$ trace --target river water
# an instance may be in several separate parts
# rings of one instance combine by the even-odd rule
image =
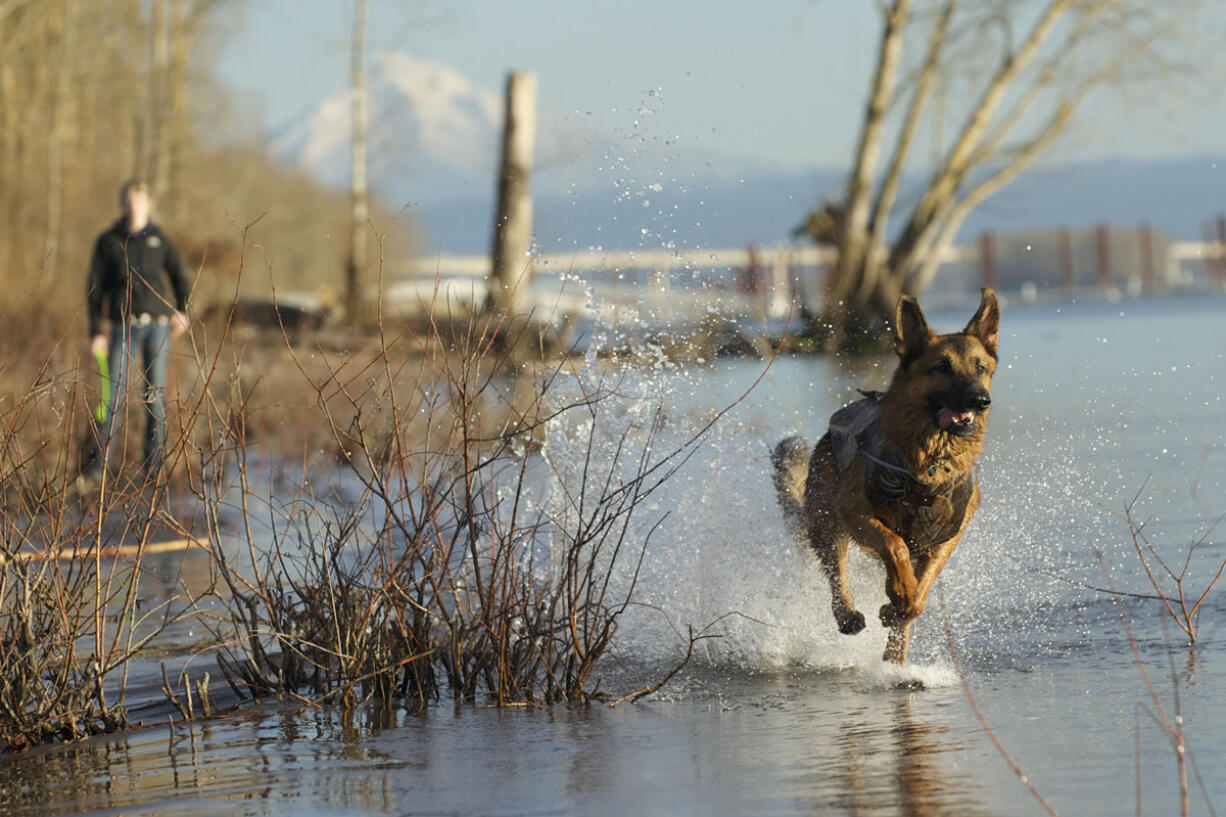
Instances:
[[[719,421],[699,453],[652,502],[667,517],[654,535],[643,566],[639,607],[628,611],[608,673],[608,689],[659,676],[683,652],[678,632],[735,611],[700,648],[689,668],[658,694],[637,704],[539,709],[434,706],[421,714],[367,707],[350,712],[274,703],[195,725],[153,723],[122,734],[0,757],[0,803],[4,814],[503,815],[558,814],[777,815],[1023,815],[1044,813],[1000,755],[975,713],[948,647],[953,641],[973,698],[1004,748],[1055,810],[1071,815],[1179,814],[1177,755],[1159,719],[1178,710],[1186,733],[1192,814],[1226,807],[1226,586],[1211,593],[1200,617],[1199,642],[1192,650],[1156,603],[1092,589],[1150,592],[1122,513],[1130,501],[1157,553],[1178,573],[1191,541],[1206,538],[1191,560],[1185,587],[1195,599],[1226,555],[1213,522],[1226,510],[1226,297],[1005,307],[988,445],[981,472],[984,504],[937,586],[945,608],[934,599],[916,626],[910,666],[883,666],[884,631],[873,622],[856,638],[835,632],[821,574],[784,531],[770,485],[767,454],[773,441],[796,431],[815,439],[832,411],[854,397],[854,387],[883,387],[890,365],[869,363],[852,372],[822,359],[779,359],[748,397]],[[676,434],[699,427],[764,373],[761,361],[720,361],[710,366],[652,371],[635,380],[643,394],[662,399]],[[884,600],[881,569],[857,555],[852,583],[861,610],[874,612]],[[939,330],[960,328],[970,310],[928,317]]]

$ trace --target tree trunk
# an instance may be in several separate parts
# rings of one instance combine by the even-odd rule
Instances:
[[[912,11],[905,0],[883,6],[884,30],[855,162],[849,178],[838,237],[839,260],[827,294],[823,317],[827,351],[872,345],[889,323],[899,294],[916,294],[926,287],[966,215],[985,198],[1009,181],[1062,130],[1071,110],[1064,95],[1049,126],[1028,141],[1002,147],[1002,143],[1019,122],[1029,121],[1028,107],[1049,89],[1077,46],[1095,29],[1109,0],[1079,6],[1075,0],[1046,0],[1025,35],[986,79],[979,96],[948,147],[887,253],[885,247],[889,221],[898,201],[902,174],[941,69],[941,60],[950,39],[953,22],[959,0],[945,0],[933,8],[932,29],[910,93],[909,107],[898,126],[892,157],[870,211],[869,198],[900,63],[905,31]],[[1065,17],[1074,10],[1079,15],[1054,48],[1046,46]],[[974,180],[973,172],[998,159],[1003,163],[983,180]],[[1043,48],[1048,52],[1047,62],[1024,79]],[[1072,96],[1080,98],[1086,88],[1104,78],[1098,73]]]
[[[63,220],[63,151],[67,128],[69,97],[75,54],[76,3],[70,0],[63,4],[55,82],[52,94],[47,149],[46,193],[47,197],[43,255],[43,267],[50,272],[49,280],[54,281],[58,267],[58,256]]]
[[[159,179],[163,214],[172,219],[181,218],[179,203],[181,199],[180,180],[180,156],[187,129],[186,119],[188,70],[194,32],[184,14],[184,0],[171,0],[167,37],[167,65],[165,97],[166,110],[161,124],[159,155],[160,160]]]
[[[161,200],[167,191],[167,126],[170,22],[167,7],[168,0],[153,0],[152,5],[150,31],[150,59],[149,94],[152,103],[148,112],[150,154],[146,172],[149,178],[154,198]]]
[[[910,103],[898,136],[893,156],[872,211],[870,230],[869,249],[864,260],[864,270],[853,300],[855,304],[862,308],[876,301],[894,302],[898,294],[888,271],[881,267],[890,215],[896,203],[906,161],[919,130],[923,115],[940,72],[940,60],[957,0],[946,0],[941,11],[935,18],[926,53]],[[884,281],[892,285],[883,289]]]
[[[216,0],[171,0],[168,34],[168,60],[165,98],[167,109],[163,123],[161,155],[163,202],[162,212],[174,218],[183,219],[182,194],[183,158],[191,135],[188,106],[191,60],[195,42],[207,13],[218,4]]]
[[[861,331],[858,309],[848,301],[856,290],[865,268],[865,261],[871,254],[868,226],[871,189],[881,151],[886,115],[891,104],[901,58],[906,24],[910,14],[910,0],[896,0],[887,13],[872,87],[853,169],[849,179],[838,242],[839,256],[834,277],[826,293],[825,322],[829,328],[828,349],[842,346],[847,331]]]
[[[10,42],[0,42],[0,205],[3,209],[3,216],[9,236],[18,234],[15,216],[17,206],[15,192],[19,187],[16,182],[18,134],[17,127],[18,106],[15,99],[16,83],[12,66],[6,56]]]

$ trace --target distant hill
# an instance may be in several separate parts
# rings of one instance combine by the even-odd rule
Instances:
[[[1226,211],[1226,156],[1167,160],[1113,159],[1031,170],[984,204],[969,218],[963,234],[975,234],[982,230],[1017,231],[1058,226],[1085,227],[1101,222],[1132,227],[1144,221],[1173,239],[1200,239],[1202,224]]]
[[[780,242],[822,196],[837,197],[845,180],[843,170],[784,166],[762,160],[697,152],[659,137],[626,141],[587,131],[576,121],[544,112],[539,127],[536,176],[536,231],[541,248],[548,251],[595,247],[610,249],[722,246]],[[401,208],[424,228],[425,245],[433,252],[472,253],[489,249],[501,100],[499,94],[479,87],[447,65],[390,52],[377,57],[371,78],[371,186],[394,210]],[[1103,222],[1132,227],[1144,221],[1174,239],[1200,238],[1202,224],[1226,209],[1226,158],[1169,160],[1116,159],[1031,170],[970,216],[959,240],[969,240],[985,229],[1011,233],[1057,226],[1084,227]],[[341,89],[274,136],[271,147],[280,162],[303,169],[328,185],[343,186],[348,178],[349,107],[347,93]]]
[[[585,189],[566,195],[539,193],[536,205],[536,233],[544,250],[597,246],[608,248],[659,247],[672,242],[678,247],[722,247],[782,241],[821,195],[838,196],[845,174],[828,168],[791,171],[762,171],[742,180],[717,179],[706,185],[692,179],[687,186],[655,194],[648,208],[624,199],[615,190]],[[985,229],[1009,234],[1065,226],[1079,230],[1102,222],[1131,228],[1147,221],[1155,230],[1174,240],[1201,239],[1202,226],[1226,210],[1226,160],[1145,161],[1120,159],[1036,171],[1022,177],[970,215],[958,239],[970,242]],[[468,198],[425,200],[415,210],[436,248],[449,252],[479,252],[488,249],[493,202],[491,179],[489,193]]]

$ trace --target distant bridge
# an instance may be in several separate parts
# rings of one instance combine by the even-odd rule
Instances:
[[[786,245],[747,248],[614,251],[589,250],[535,255],[530,301],[537,315],[554,316],[598,313],[615,323],[639,320],[685,322],[698,319],[713,307],[730,314],[767,319],[784,317],[793,303],[818,308],[827,270],[838,258],[834,248]],[[491,263],[487,255],[441,255],[411,259],[404,274],[387,284],[382,294],[385,305],[396,311],[415,311],[434,302],[467,305],[484,302]],[[1181,289],[1195,283],[1186,262],[1203,262],[1210,285],[1226,285],[1226,243],[1176,241],[1165,245],[1164,259],[1151,258],[1131,280],[1118,281],[1113,277],[1104,229],[1099,227],[1098,274],[1093,286],[1075,285],[1070,269],[1064,288],[1054,290],[1065,295],[1120,294],[1121,287],[1132,295],[1148,289]],[[954,301],[972,297],[981,283],[996,286],[995,244],[989,233],[976,244],[951,247],[941,258],[941,264],[956,268],[957,275],[938,275],[937,282],[954,277],[953,286],[934,289],[933,300]],[[1023,297],[1035,297],[1032,286],[1019,288]]]
[[[530,301],[538,315],[599,313],[615,322],[646,318],[663,320],[699,318],[714,306],[734,314],[778,317],[787,313],[790,302],[817,302],[822,271],[837,258],[834,251],[826,248],[784,246],[758,249],[599,251],[592,250],[534,255]],[[488,255],[442,255],[432,258],[416,258],[408,264],[407,274],[391,283],[383,293],[385,305],[410,309],[432,302],[437,281],[439,299],[463,304],[483,301],[491,265]]]

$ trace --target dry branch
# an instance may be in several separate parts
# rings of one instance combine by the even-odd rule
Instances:
[[[827,351],[873,347],[891,318],[898,294],[919,295],[929,285],[944,254],[970,212],[1017,177],[1065,133],[1087,96],[1113,83],[1129,88],[1129,79],[1175,75],[1180,61],[1164,54],[1164,45],[1179,43],[1179,28],[1191,18],[1187,13],[1158,14],[1135,0],[1045,0],[1040,4],[983,4],[932,0],[913,9],[905,2],[882,3],[883,28],[860,134],[843,200],[810,215],[803,230],[838,249],[838,257],[827,286],[823,313],[815,329],[824,335]],[[902,178],[922,128],[932,127],[933,171],[912,196],[901,196]],[[965,107],[954,106],[957,117],[946,136],[946,107],[930,100],[946,98],[955,82]],[[984,43],[996,31],[1003,54],[985,70]],[[912,29],[921,29],[911,66],[904,67],[903,45]],[[888,150],[891,159],[882,177],[877,179],[877,159]],[[888,114],[895,98],[906,103],[895,119]],[[909,81],[897,83],[898,73],[905,72]]]
[[[948,650],[968,702],[991,742],[1017,778],[1044,810],[1053,817],[1059,817],[1059,812],[1045,799],[1019,765],[1007,751],[980,708],[971,689],[969,679],[957,653],[942,589],[938,595]]]

